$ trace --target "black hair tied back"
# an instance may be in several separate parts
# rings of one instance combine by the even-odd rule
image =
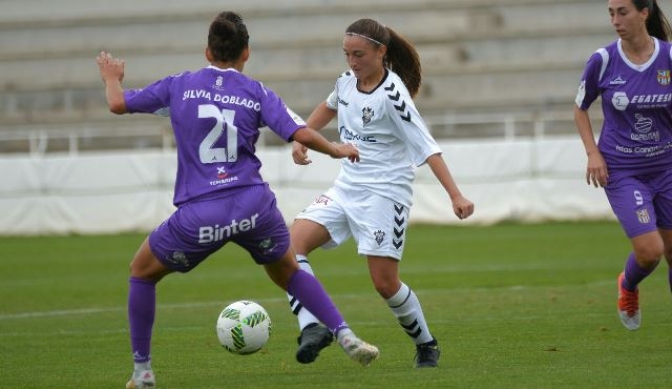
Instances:
[[[215,60],[220,61],[227,62],[236,60],[247,46],[249,39],[247,29],[241,16],[233,12],[226,11],[219,14],[213,21],[210,26],[208,38],[208,45],[213,55]]]

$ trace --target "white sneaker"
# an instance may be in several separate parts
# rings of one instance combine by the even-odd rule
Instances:
[[[367,366],[378,358],[379,354],[378,348],[363,341],[352,333],[345,335],[339,340],[339,344],[350,358],[364,366]]]
[[[133,375],[126,385],[126,389],[133,389],[152,388],[156,388],[156,383],[154,374],[152,370],[148,370],[134,371]]]
[[[618,285],[618,311],[619,317],[622,323],[628,330],[633,331],[639,329],[641,322],[641,313],[638,300],[638,290],[633,291],[629,291],[623,288],[622,284],[624,277],[624,272],[620,273],[617,281]]]

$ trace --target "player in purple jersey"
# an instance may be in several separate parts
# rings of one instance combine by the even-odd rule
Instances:
[[[638,297],[638,285],[655,269],[663,255],[670,266],[668,277],[672,289],[672,168],[672,47],[669,42],[672,37],[670,25],[655,0],[608,0],[608,8],[612,25],[620,38],[607,46],[599,49],[589,58],[578,91],[574,111],[575,121],[588,157],[586,176],[587,183],[604,189],[613,211],[631,242],[632,251],[626,261],[624,270],[618,277],[618,314],[624,326],[629,330],[639,329],[641,318]],[[600,96],[604,120],[598,143],[596,143],[587,109]]]
[[[353,238],[357,244],[357,253],[365,258],[374,287],[390,309],[399,324],[415,345],[415,367],[437,367],[440,354],[438,342],[430,331],[417,295],[399,276],[399,263],[402,258],[410,208],[412,204],[412,186],[416,167],[427,164],[449,197],[454,214],[462,220],[474,212],[474,204],[464,197],[455,182],[441,154],[441,150],[420,116],[413,101],[421,82],[421,67],[418,54],[412,44],[393,30],[372,19],[360,19],[346,28],[342,47],[350,70],[341,75],[328,99],[317,106],[307,121],[312,128],[321,129],[336,116],[341,140],[357,144],[362,161],[355,167],[343,165],[334,185],[298,215],[290,231],[301,269],[312,272],[307,256],[318,247],[333,247]],[[297,315],[301,331],[297,359],[303,363],[310,363],[317,357],[320,349],[330,344],[330,334],[307,309],[289,295],[291,308]],[[293,148],[293,158],[297,164],[310,164],[305,147],[296,141]]]
[[[346,353],[354,360],[366,366],[378,357],[377,348],[362,341],[351,330],[328,295],[314,276],[300,269],[289,241],[289,231],[277,207],[275,196],[259,174],[261,163],[255,155],[255,145],[261,127],[267,126],[285,141],[299,141],[313,149],[336,158],[348,158],[352,163],[359,160],[358,150],[352,145],[331,143],[304,123],[302,119],[292,112],[275,93],[241,72],[249,56],[248,31],[240,16],[231,12],[221,12],[211,24],[209,30],[206,58],[211,65],[195,72],[186,72],[164,78],[142,89],[125,91],[121,84],[124,74],[124,62],[103,51],[97,58],[109,108],[114,113],[154,113],[169,110],[177,147],[178,167],[174,199],[177,210],[148,236],[132,259],[128,303],[128,311],[134,371],[127,388],[155,387],[155,380],[150,361],[150,346],[155,315],[156,285],[163,277],[175,271],[188,272],[228,242],[236,243],[248,251],[257,264],[263,265],[270,278],[282,289],[294,295],[326,324]]]

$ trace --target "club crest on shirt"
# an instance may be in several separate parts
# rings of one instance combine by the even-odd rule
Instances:
[[[379,246],[381,245],[383,241],[385,236],[385,232],[381,230],[378,230],[374,232],[374,236],[375,240]]]
[[[637,210],[636,212],[639,222],[643,224],[646,224],[650,222],[650,217],[647,209],[640,209],[642,210]]]
[[[223,78],[222,76],[218,76],[215,81],[215,85],[214,83],[213,88],[214,89],[222,91],[224,90],[223,83]]]
[[[669,85],[671,81],[671,77],[670,70],[658,70],[657,73],[657,80],[660,85],[665,86]]]
[[[374,112],[372,108],[370,107],[364,107],[362,110],[363,117],[362,115],[363,124],[366,125],[369,123],[374,115]]]

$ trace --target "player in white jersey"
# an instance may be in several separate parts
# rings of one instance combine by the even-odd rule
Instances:
[[[415,168],[427,164],[450,197],[454,212],[460,220],[473,214],[474,204],[462,195],[441,155],[441,149],[432,137],[417,110],[412,99],[418,91],[421,79],[419,57],[411,43],[389,28],[372,19],[361,19],[347,27],[343,41],[343,49],[350,69],[338,78],[335,88],[326,101],[318,105],[306,122],[313,128],[321,129],[338,115],[338,130],[342,141],[354,144],[359,150],[361,158],[359,164],[343,164],[334,185],[297,216],[290,232],[300,266],[305,270],[313,273],[306,256],[318,247],[335,247],[352,237],[356,241],[359,254],[366,257],[372,281],[379,294],[386,302],[402,327],[416,345],[415,367],[437,367],[440,354],[437,341],[430,332],[417,296],[399,277],[398,264],[402,257],[410,208],[412,204],[412,186]],[[297,359],[304,364],[314,361],[321,349],[331,344],[331,336],[312,314],[290,295],[290,304],[299,321],[301,330]],[[305,146],[295,143],[293,149],[294,162],[301,165],[310,163]]]

